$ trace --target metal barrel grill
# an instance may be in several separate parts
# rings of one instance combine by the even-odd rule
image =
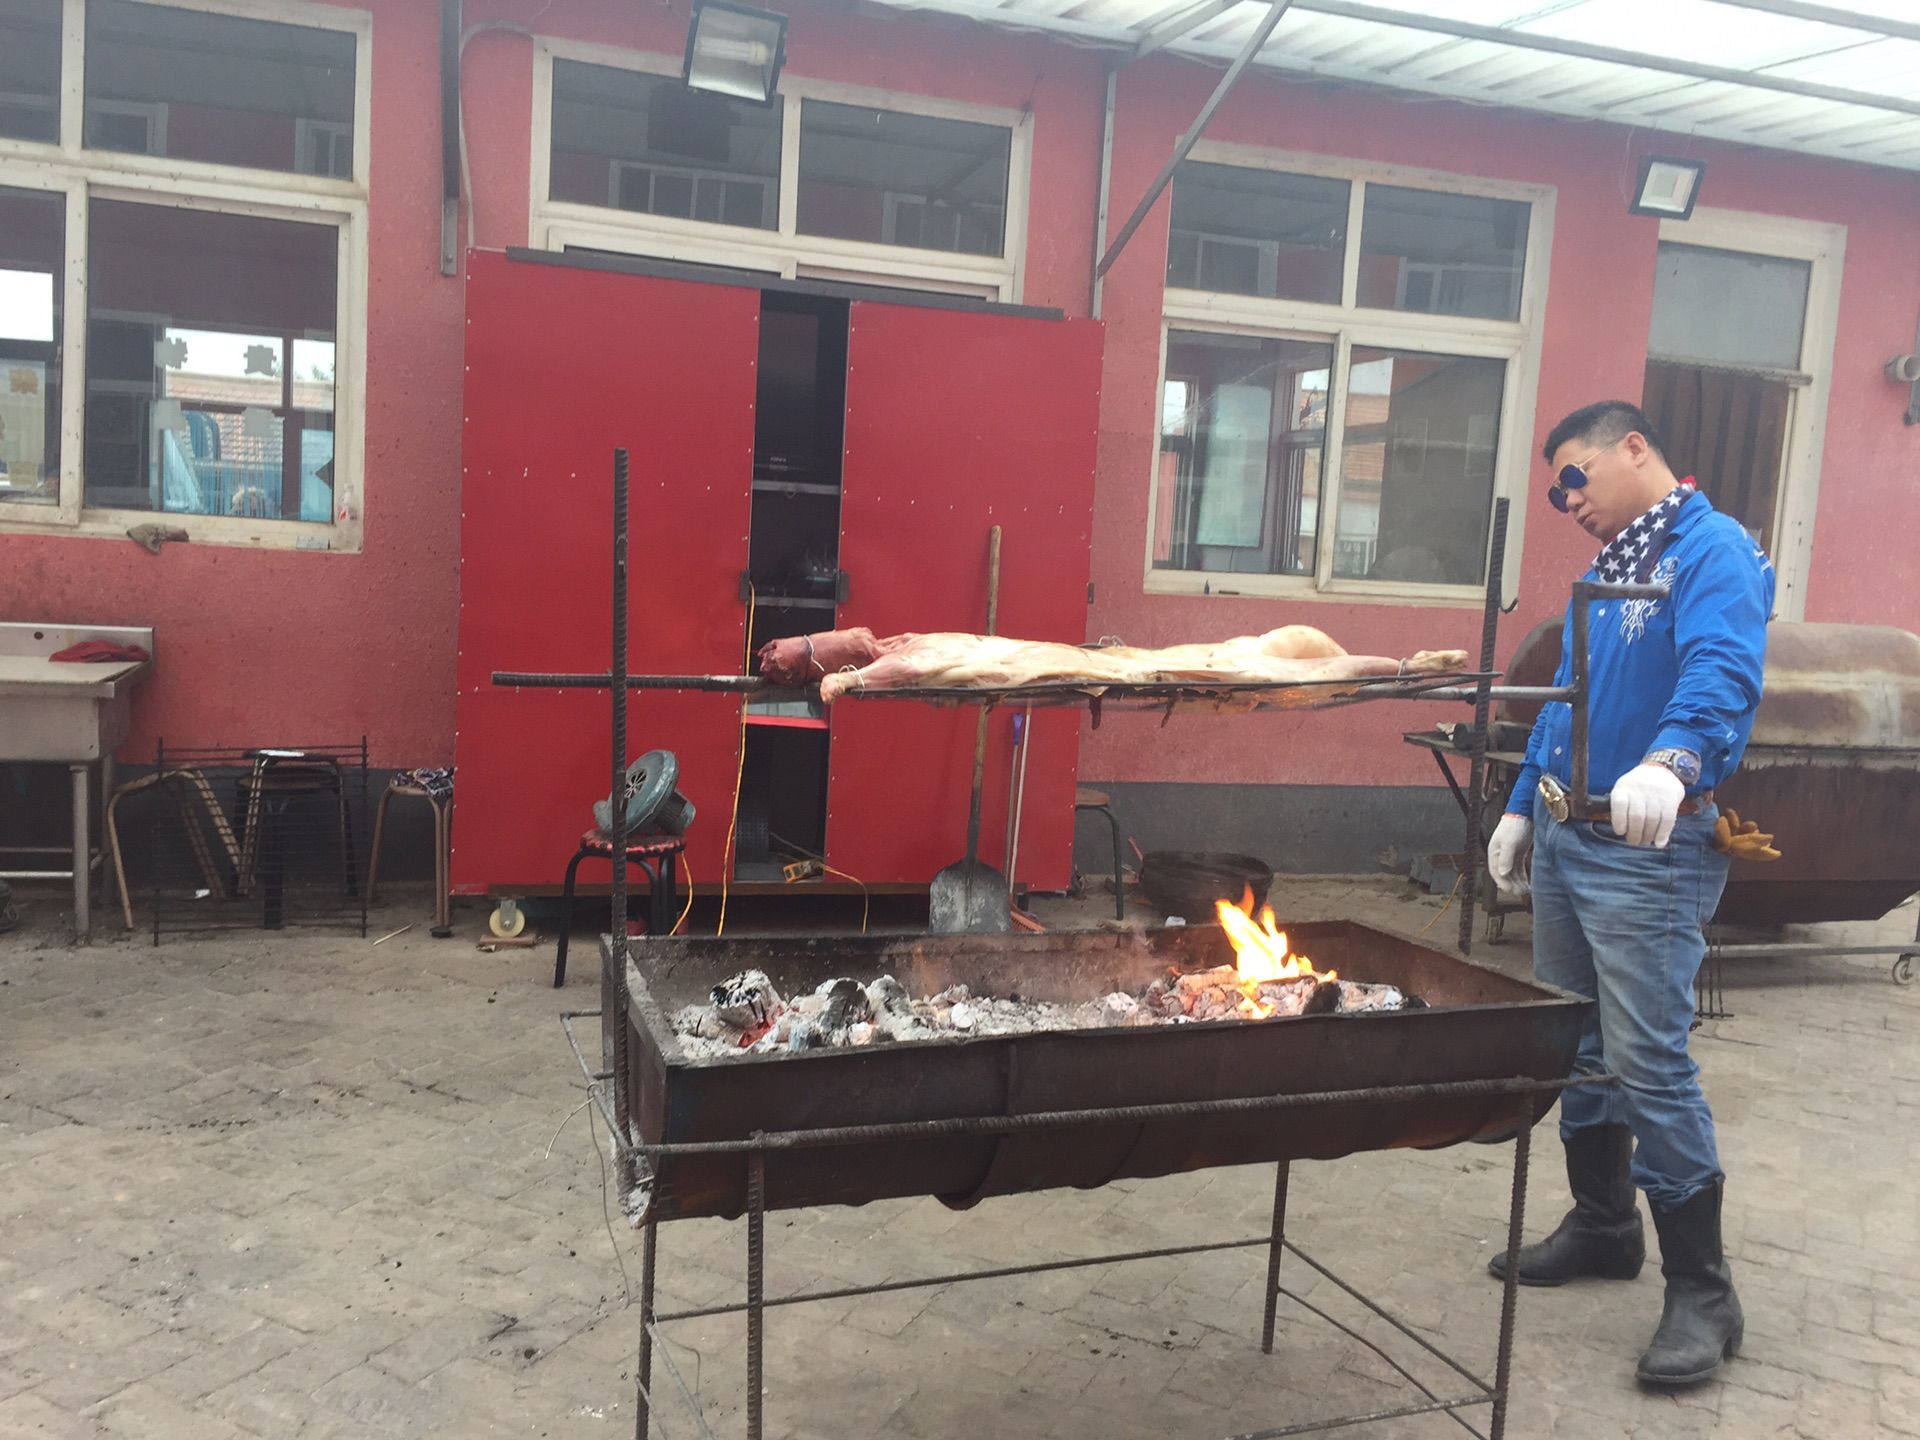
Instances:
[[[1920,637],[1898,628],[1776,621],[1769,626],[1763,694],[1741,770],[1716,793],[1717,802],[1773,833],[1784,857],[1776,863],[1735,865],[1715,919],[1720,925],[1765,926],[1879,919],[1920,889],[1920,849],[1909,836],[1913,817],[1920,814]],[[1537,626],[1520,644],[1507,677],[1516,686],[1550,683],[1561,653],[1561,620]],[[1505,749],[1538,714],[1538,704],[1511,701],[1501,706]]]
[[[640,1147],[747,1141],[757,1134],[857,1126],[923,1127],[958,1120],[1474,1081],[1559,1080],[1570,1073],[1587,1002],[1350,921],[1289,926],[1299,951],[1348,978],[1396,985],[1426,1005],[1404,1011],[930,1039],[847,1049],[697,1059],[683,1053],[668,1017],[741,969],[761,969],[789,996],[836,977],[892,974],[914,995],[965,983],[977,994],[1071,1003],[1141,988],[1158,977],[1232,962],[1225,933],[1212,926],[1129,933],[696,939],[634,942],[627,977],[628,1108]],[[1340,1157],[1364,1150],[1442,1146],[1512,1131],[1512,1094],[1438,1094],[1374,1104],[1335,1104],[1078,1123],[1031,1134],[919,1133],[825,1148],[770,1149],[764,1158],[767,1209],[931,1195],[960,1208],[990,1196],[1174,1174],[1214,1166]],[[652,1213],[660,1219],[740,1215],[748,1206],[746,1170],[738,1153],[667,1153],[652,1156]],[[603,1047],[610,1057],[617,1039],[618,996],[611,968],[604,972]],[[1536,1120],[1555,1098],[1544,1092],[1533,1099]]]

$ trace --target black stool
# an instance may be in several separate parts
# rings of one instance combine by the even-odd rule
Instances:
[[[289,811],[300,800],[317,797],[335,809],[341,875],[345,896],[357,899],[360,894],[346,781],[338,757],[326,755],[281,755],[268,751],[253,752],[253,770],[238,779],[238,823],[233,827],[239,852],[233,893],[247,896],[258,883],[263,897],[263,929],[281,929],[285,921],[285,891]]]
[[[627,860],[647,873],[649,880],[649,933],[656,936],[668,934],[678,919],[674,906],[676,859],[685,849],[685,840],[680,836],[634,835],[626,840]],[[597,829],[587,831],[567,867],[563,887],[553,988],[560,988],[564,984],[577,870],[583,859],[598,858],[611,862],[613,843],[609,834]]]
[[[1077,786],[1075,797],[1076,821],[1079,811],[1093,811],[1104,815],[1111,829],[1113,853],[1113,880],[1115,896],[1116,919],[1125,920],[1125,891],[1122,834],[1118,820],[1112,808],[1110,796],[1105,792]]]

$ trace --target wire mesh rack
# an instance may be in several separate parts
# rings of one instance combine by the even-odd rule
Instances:
[[[146,824],[140,854],[146,866],[153,944],[164,935],[260,928],[325,927],[367,931],[364,843],[371,807],[367,741],[364,736],[354,743],[271,747],[156,747],[154,770],[131,787],[154,791],[144,806]],[[124,868],[116,838],[115,861],[124,888]]]

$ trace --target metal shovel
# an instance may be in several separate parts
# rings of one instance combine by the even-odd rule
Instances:
[[[1005,933],[1012,929],[1010,888],[1006,875],[978,860],[989,707],[981,705],[978,714],[965,859],[941,869],[932,880],[929,891],[929,930],[935,933]],[[995,634],[1002,531],[997,525],[990,530],[986,635]]]

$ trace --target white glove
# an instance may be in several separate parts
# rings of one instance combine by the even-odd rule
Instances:
[[[1532,824],[1528,819],[1510,813],[1503,816],[1489,840],[1488,849],[1488,870],[1499,893],[1514,899],[1524,898],[1529,892],[1529,868]]]
[[[1611,826],[1631,845],[1661,848],[1667,845],[1675,825],[1678,809],[1685,796],[1685,785],[1673,772],[1661,765],[1640,764],[1616,782],[1611,794]]]

